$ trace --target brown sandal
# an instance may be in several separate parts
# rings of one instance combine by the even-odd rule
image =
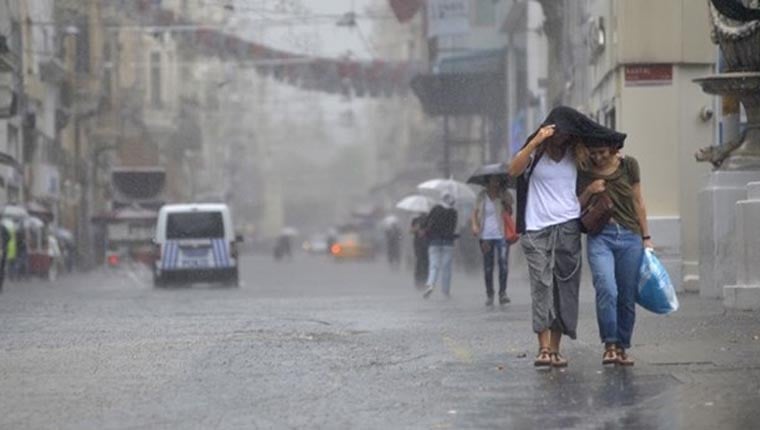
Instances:
[[[618,353],[616,348],[613,344],[612,346],[607,346],[603,354],[602,361],[602,365],[608,365],[617,364],[619,361]]]
[[[568,366],[568,360],[562,356],[559,352],[553,352],[549,355],[551,355],[551,366],[559,368],[563,368]]]
[[[616,352],[618,357],[617,364],[621,366],[633,366],[634,364],[634,360],[627,355],[625,351],[625,349],[621,348],[618,347]]]
[[[552,359],[551,354],[549,348],[543,347],[539,349],[539,352],[534,362],[534,367],[548,367],[552,365]]]

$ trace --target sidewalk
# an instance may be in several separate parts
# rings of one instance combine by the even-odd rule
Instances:
[[[482,395],[490,401],[506,406],[531,401],[518,414],[528,420],[512,422],[514,428],[528,428],[540,425],[546,428],[637,428],[749,429],[760,427],[760,312],[726,310],[720,300],[706,300],[696,294],[686,293],[679,294],[680,310],[668,316],[656,315],[637,306],[637,320],[630,352],[636,363],[633,368],[604,368],[601,364],[602,347],[598,335],[591,278],[586,271],[582,277],[580,318],[577,341],[565,340],[562,346],[571,362],[567,370],[551,370],[545,378],[537,371],[528,372],[535,350],[527,350],[527,356],[514,363],[515,352],[508,357],[516,380],[496,385]],[[528,278],[518,265],[510,276],[509,289],[513,302],[509,311],[515,319],[530,318]],[[498,428],[505,423],[487,417],[467,416],[459,418],[478,427]],[[481,363],[481,372],[493,372]],[[541,404],[532,404],[535,398],[542,399]],[[483,282],[473,278],[466,283]],[[469,375],[475,381],[481,375]]]

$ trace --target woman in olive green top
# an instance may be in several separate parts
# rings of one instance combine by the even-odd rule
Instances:
[[[607,193],[614,205],[612,218],[600,233],[588,236],[587,247],[588,259],[596,292],[596,310],[601,340],[605,346],[602,359],[603,364],[633,365],[633,361],[625,351],[630,348],[635,318],[635,306],[638,276],[644,248],[653,246],[649,234],[645,207],[642,197],[639,166],[635,158],[628,156],[622,157],[619,152],[620,147],[600,142],[589,143],[588,153],[590,161],[587,171],[579,171],[578,182],[579,201],[582,207],[587,205],[594,194]]]

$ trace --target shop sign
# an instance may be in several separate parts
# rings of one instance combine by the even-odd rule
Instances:
[[[634,64],[625,66],[625,86],[648,86],[671,85],[673,80],[673,68],[672,64]]]
[[[427,5],[428,31],[428,37],[446,36],[464,34],[469,33],[470,27],[469,0],[429,0]]]

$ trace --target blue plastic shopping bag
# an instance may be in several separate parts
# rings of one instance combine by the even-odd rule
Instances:
[[[644,308],[652,312],[659,314],[667,314],[676,311],[679,305],[675,289],[666,270],[662,264],[651,249],[645,249],[640,269],[638,286],[637,303]]]

